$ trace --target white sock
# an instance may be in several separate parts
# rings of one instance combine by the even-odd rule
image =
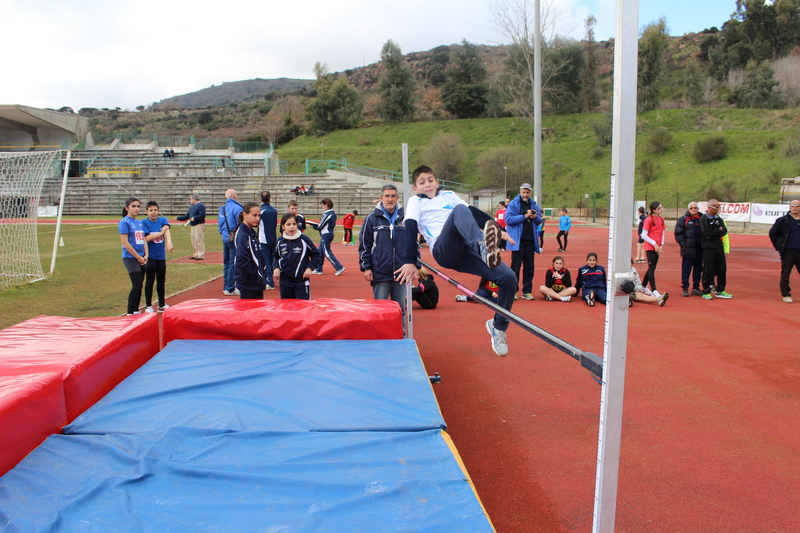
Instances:
[[[657,298],[661,298],[661,294],[656,290],[653,291],[653,296],[655,296]]]

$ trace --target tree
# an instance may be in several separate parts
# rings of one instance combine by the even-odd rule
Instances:
[[[668,47],[667,27],[666,19],[662,18],[644,27],[639,42],[638,105],[639,112],[656,109],[659,105],[661,100],[661,91],[666,63],[665,53]]]
[[[446,110],[460,118],[475,118],[484,114],[488,104],[487,96],[489,88],[486,82],[487,74],[482,61],[478,55],[477,47],[465,39],[462,42],[462,48],[454,53],[453,66],[448,72],[448,79],[442,90],[442,101]]]
[[[363,103],[357,89],[344,78],[337,75],[328,73],[327,65],[317,62],[314,69],[317,78],[313,85],[318,96],[307,106],[306,112],[311,124],[311,128],[320,133],[353,128],[360,122]]]
[[[514,147],[504,146],[491,149],[481,154],[478,158],[478,169],[482,182],[489,186],[509,187],[513,190],[526,181],[530,181],[533,174],[533,162],[530,154]]]
[[[684,74],[683,82],[684,96],[684,101],[691,105],[692,107],[696,107],[704,103],[705,99],[705,92],[703,86],[703,78],[701,74],[699,66],[696,60],[690,60],[687,65]]]
[[[389,123],[398,123],[409,120],[415,115],[414,96],[415,82],[410,68],[404,61],[401,48],[390,39],[384,45],[381,52],[381,60],[384,70],[380,76],[377,88],[381,101],[378,107],[379,114],[383,120]]]
[[[585,21],[584,52],[585,63],[582,73],[582,106],[584,110],[591,111],[598,107],[600,103],[599,92],[597,85],[598,64],[597,47],[594,35],[594,27],[597,23],[596,19],[593,15],[589,15]]]
[[[546,45],[547,51],[543,67],[543,79],[547,79],[547,90],[543,92],[543,98],[553,112],[557,114],[565,114],[578,113],[583,110],[582,101],[583,86],[582,81],[582,73],[585,67],[584,49],[579,43],[571,39],[556,37]]]
[[[429,166],[435,170],[437,178],[441,180],[451,180],[458,175],[466,158],[466,151],[461,140],[460,136],[439,131],[431,139],[428,149],[424,151],[423,157]]]
[[[442,45],[432,49],[432,55],[427,62],[425,74],[429,84],[435,87],[443,85],[447,80],[447,67],[450,60],[450,48],[446,45]]]
[[[741,108],[756,108],[775,109],[782,108],[785,104],[779,91],[772,91],[779,83],[774,78],[774,72],[768,60],[760,63],[751,60],[745,68],[743,81],[735,88],[732,99]]]
[[[503,66],[503,72],[498,80],[511,100],[511,110],[516,115],[532,121],[534,113],[533,107],[534,65],[535,54],[534,41],[534,5],[528,0],[498,0],[492,5],[495,29],[509,41],[508,54]],[[554,41],[556,31],[567,17],[563,6],[559,6],[556,0],[543,0],[540,21],[543,42]],[[553,64],[547,73],[542,67],[542,87],[543,99],[551,87],[551,78],[562,70],[560,65]],[[555,48],[545,46],[542,50],[542,64],[548,64],[547,54]]]

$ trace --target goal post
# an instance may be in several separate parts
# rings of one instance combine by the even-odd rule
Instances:
[[[37,223],[41,192],[45,178],[54,174],[53,165],[61,151],[48,151],[46,152],[0,152],[0,289],[6,289],[21,283],[38,281],[45,278],[39,254],[37,232]]]

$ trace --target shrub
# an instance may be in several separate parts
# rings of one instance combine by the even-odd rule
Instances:
[[[775,148],[776,144],[775,140],[771,139],[767,141],[766,146],[767,149],[772,150]]]
[[[670,147],[672,140],[672,135],[665,127],[659,127],[650,135],[648,152],[662,154]]]
[[[787,142],[785,149],[785,155],[792,158],[796,157],[800,155],[800,140],[796,139],[792,139]]]
[[[598,147],[594,147],[592,154],[592,155],[595,159],[599,159],[603,157],[604,152],[603,152],[602,148]]]
[[[708,186],[704,194],[706,200],[713,198],[715,198],[722,202],[734,202],[738,201],[735,184],[731,180],[721,181],[722,177],[717,183]]]
[[[655,174],[657,170],[657,166],[652,160],[646,159],[641,161],[637,167],[637,171],[643,183],[648,183],[655,178]]]
[[[726,147],[726,140],[724,136],[711,136],[697,141],[694,146],[692,151],[692,155],[696,161],[700,163],[724,159],[726,156],[727,145]]]
[[[610,113],[606,113],[605,119],[601,122],[593,121],[591,125],[592,130],[600,146],[603,147],[611,144],[613,139],[613,118]]]

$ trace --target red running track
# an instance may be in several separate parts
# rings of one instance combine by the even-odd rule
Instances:
[[[640,303],[631,308],[616,532],[735,532],[800,531],[800,356],[793,340],[800,329],[799,306],[782,303],[778,288],[779,260],[765,235],[731,235],[728,290],[734,299],[705,301],[698,297],[680,297],[680,252],[671,235],[657,271],[658,288],[672,295],[664,308]],[[456,289],[441,281],[439,308],[428,311],[415,307],[415,337],[429,373],[440,372],[442,380],[435,388],[444,418],[498,533],[591,531],[595,477],[600,387],[573,359],[512,324],[509,334],[509,356],[500,359],[492,353],[484,324],[492,313],[478,304],[455,302]],[[604,306],[590,308],[582,302],[548,302],[538,299],[516,302],[513,311],[582,349],[603,354]],[[357,267],[357,248],[336,245],[333,250],[348,269],[337,278],[327,263],[325,276],[312,276],[312,298],[370,298],[372,292]],[[601,265],[607,262],[608,229],[575,225],[565,260],[574,277],[590,251],[599,253]],[[193,298],[224,298],[220,279],[167,300],[171,303]],[[541,285],[555,250],[555,239],[548,236],[544,254],[537,256],[534,286]],[[464,284],[477,287],[476,277],[445,271]],[[800,278],[795,274],[791,283],[800,290]],[[277,291],[268,291],[266,298],[278,298]],[[646,265],[636,265],[643,276]]]

